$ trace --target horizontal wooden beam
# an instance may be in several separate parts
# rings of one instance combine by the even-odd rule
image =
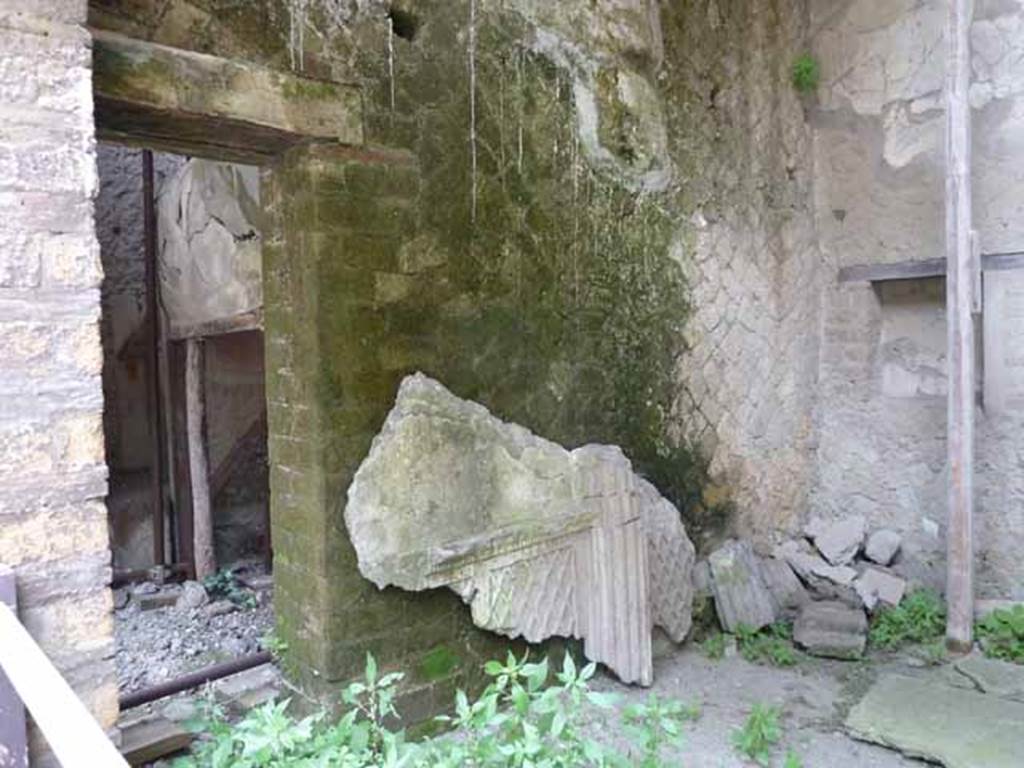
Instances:
[[[844,267],[839,270],[838,279],[839,283],[876,282],[944,277],[946,273],[946,259],[929,259],[882,264],[858,265]],[[1024,251],[981,254],[982,271],[996,271],[1024,269]]]
[[[0,667],[0,765],[4,768],[28,768],[27,734],[24,707],[18,694]],[[15,574],[11,567],[0,564],[0,604],[6,605],[12,612],[16,612],[17,608]]]
[[[261,308],[224,318],[220,318],[184,325],[171,325],[168,331],[168,337],[172,340],[178,340],[216,336],[254,330],[263,330],[263,312]]]
[[[127,764],[73,690],[57,671],[6,603],[0,602],[0,667],[27,708],[63,768],[127,768]]]
[[[264,163],[294,144],[315,140],[357,145],[363,144],[361,96],[358,86],[308,78],[248,63],[151,43],[100,30],[93,30],[94,65],[93,74],[97,135],[101,139],[226,161]]]

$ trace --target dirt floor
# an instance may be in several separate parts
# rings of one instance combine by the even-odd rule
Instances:
[[[596,680],[595,688],[620,694],[624,703],[641,702],[653,692],[660,698],[669,698],[700,707],[700,718],[685,725],[685,738],[682,749],[676,752],[680,765],[695,768],[748,768],[754,764],[741,758],[732,747],[733,732],[743,724],[754,704],[761,703],[782,708],[783,737],[772,756],[771,766],[782,766],[788,749],[796,753],[805,768],[894,768],[926,765],[889,750],[853,740],[841,727],[846,715],[881,670],[916,670],[912,660],[898,658],[875,662],[837,662],[802,656],[796,667],[781,669],[751,664],[736,655],[713,661],[692,646],[655,660],[655,684],[648,690],[625,686],[606,676]]]

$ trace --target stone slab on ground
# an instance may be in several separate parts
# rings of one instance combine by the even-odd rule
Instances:
[[[765,583],[758,559],[747,541],[729,540],[708,557],[712,580],[712,588],[716,609],[722,628],[734,634],[741,625],[755,630],[771,624],[776,620],[774,600]]]
[[[1006,698],[1024,702],[1024,666],[996,659],[991,659],[976,653],[955,661],[953,665],[955,672],[965,678],[975,687],[983,692]]]
[[[812,655],[842,659],[856,659],[862,656],[866,644],[867,628],[867,620],[863,610],[858,608],[852,608],[844,603],[836,601],[810,602],[802,608],[794,624],[793,637],[794,641]]]
[[[896,749],[906,754],[937,762],[949,768],[1019,768],[1024,765],[1024,704],[993,696],[950,686],[938,681],[892,674],[881,677],[851,711],[846,721],[847,730],[857,738]]]

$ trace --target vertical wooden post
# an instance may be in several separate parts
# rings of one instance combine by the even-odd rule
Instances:
[[[949,471],[947,545],[947,644],[953,651],[966,652],[971,648],[973,621],[973,554],[972,531],[973,500],[974,396],[975,363],[972,306],[972,228],[969,81],[969,34],[972,4],[969,0],[948,0],[946,79],[946,282],[949,380],[947,440]]]
[[[216,569],[209,478],[209,466],[206,436],[205,369],[204,341],[200,338],[188,338],[186,342],[186,368],[185,375],[188,455],[191,483],[195,570],[195,577],[200,580],[214,573]]]
[[[4,768],[27,768],[28,764],[25,710],[20,697],[2,670],[0,668],[0,765]],[[0,564],[0,603],[7,605],[16,616],[17,606],[14,571],[10,567]]]
[[[146,293],[146,322],[148,326],[148,336],[146,350],[147,372],[147,402],[150,419],[150,432],[151,454],[150,458],[153,550],[153,563],[158,566],[165,564],[165,521],[163,479],[164,455],[164,438],[160,384],[159,351],[160,338],[158,297],[159,285],[156,259],[156,219],[154,207],[154,175],[153,156],[151,150],[142,150],[143,172],[144,253]]]

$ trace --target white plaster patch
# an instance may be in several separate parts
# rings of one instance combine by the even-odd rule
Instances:
[[[938,152],[942,146],[944,123],[942,116],[923,119],[915,119],[910,117],[907,106],[901,104],[890,110],[884,119],[885,133],[883,154],[887,163],[894,168],[900,168],[909,164],[920,155]]]
[[[943,35],[945,12],[942,3],[932,0],[920,4],[887,0],[855,0],[836,23],[819,33],[815,49],[822,62],[825,75],[823,107],[835,110],[848,102],[859,114],[881,114],[885,105],[896,100],[911,100],[943,88]]]

